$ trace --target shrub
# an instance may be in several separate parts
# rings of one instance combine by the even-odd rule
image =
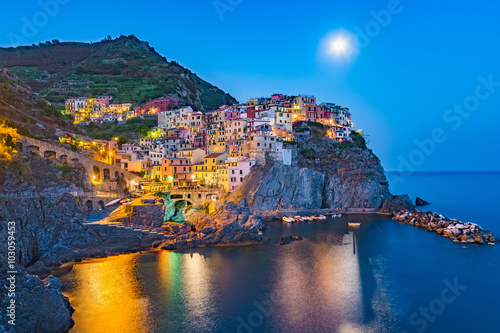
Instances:
[[[74,168],[72,166],[65,163],[66,164],[61,164],[57,166],[59,170],[63,172],[64,173],[70,173],[74,172]]]
[[[312,148],[307,148],[301,151],[301,155],[305,156],[303,157],[307,159],[312,159],[316,158],[317,154],[316,150],[315,150]]]

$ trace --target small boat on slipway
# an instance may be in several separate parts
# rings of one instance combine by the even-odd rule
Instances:
[[[358,222],[348,222],[348,226],[355,227],[359,226],[362,224]]]
[[[301,217],[303,216],[286,217],[282,217],[283,222],[290,223],[294,223],[294,222],[298,223],[302,221],[324,220],[328,218],[327,217],[323,215],[318,215],[320,216],[307,216]]]

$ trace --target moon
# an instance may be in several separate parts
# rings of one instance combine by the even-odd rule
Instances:
[[[349,31],[342,29],[338,29],[329,33],[322,39],[321,46],[321,57],[328,62],[333,62],[338,64],[345,63],[352,63],[356,59],[360,52],[359,43],[355,34]]]

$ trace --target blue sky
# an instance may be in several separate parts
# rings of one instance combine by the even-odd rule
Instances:
[[[133,34],[146,41],[169,60],[175,60],[242,101],[253,96],[265,96],[277,92],[289,94],[315,94],[319,101],[334,102],[351,108],[355,125],[369,136],[369,143],[387,170],[499,170],[500,157],[496,134],[500,119],[500,24],[497,17],[500,10],[500,4],[495,2],[407,0],[403,1],[312,1],[212,0],[150,1],[142,3],[135,1],[58,0],[56,9],[52,0],[11,3],[2,7],[0,45],[9,46],[16,37],[29,44],[57,38],[62,41],[97,41],[108,35],[114,36]],[[356,56],[349,61],[329,61],[322,57],[320,46],[324,37],[340,28],[359,37],[364,33],[371,35],[369,44],[362,46]],[[22,34],[26,22],[37,23],[36,32]],[[465,102],[467,107],[461,113],[447,110]]]

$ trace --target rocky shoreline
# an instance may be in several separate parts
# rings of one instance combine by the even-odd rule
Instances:
[[[461,222],[455,219],[449,219],[444,216],[434,212],[428,212],[416,210],[411,211],[407,210],[402,210],[394,214],[393,220],[406,223],[413,226],[428,230],[430,232],[434,232],[447,238],[451,239],[454,243],[473,244],[473,243],[495,245],[496,239],[491,232],[484,230],[477,224],[469,222]]]

